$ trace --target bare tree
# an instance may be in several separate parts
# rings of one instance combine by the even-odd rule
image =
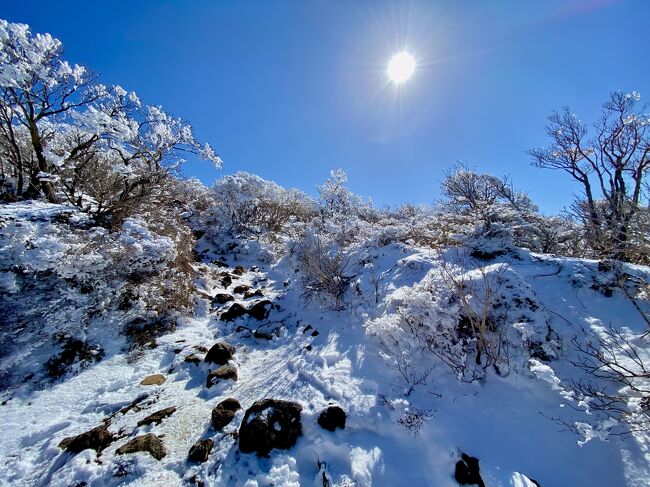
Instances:
[[[644,106],[639,107],[640,96],[637,92],[628,93],[614,92],[603,106],[601,118],[589,128],[566,107],[550,116],[546,131],[552,143],[549,147],[534,149],[529,152],[537,167],[564,171],[580,184],[583,194],[573,207],[585,225],[590,245],[601,255],[626,260],[630,249],[630,237],[640,209],[648,204],[645,179],[650,162],[650,136],[647,130],[649,119]]]

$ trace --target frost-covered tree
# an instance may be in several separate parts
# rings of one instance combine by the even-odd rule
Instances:
[[[6,179],[8,173],[13,179],[17,197],[33,197],[41,192],[51,203],[63,199],[103,216],[118,213],[136,199],[149,192],[152,185],[158,184],[181,163],[183,154],[190,153],[219,165],[221,161],[209,145],[197,142],[189,124],[166,113],[160,106],[143,106],[137,95],[118,86],[107,87],[97,82],[97,77],[83,66],[71,65],[64,59],[61,42],[48,34],[32,34],[27,25],[0,21],[0,150],[3,157],[3,172]]]
[[[488,174],[480,174],[460,164],[447,174],[442,185],[442,192],[446,199],[440,209],[447,214],[451,224],[463,238],[513,238],[518,244],[531,230],[531,223],[537,212],[537,208],[526,194],[516,190],[506,178],[502,179]]]
[[[635,92],[630,93],[614,92],[603,106],[600,119],[590,127],[585,124],[566,107],[562,111],[553,113],[549,118],[547,134],[551,141],[550,146],[529,151],[537,167],[564,171],[580,185],[583,193],[574,206],[575,212],[584,223],[589,244],[600,256],[628,259],[632,246],[631,238],[639,221],[638,214],[648,206],[647,175],[650,164],[650,119],[645,106],[639,106],[641,96]]]

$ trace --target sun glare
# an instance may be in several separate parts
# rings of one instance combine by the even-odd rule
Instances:
[[[403,50],[402,52],[395,54],[391,59],[388,65],[387,71],[389,79],[396,84],[400,84],[411,78],[414,72],[416,65],[414,57],[409,53]]]

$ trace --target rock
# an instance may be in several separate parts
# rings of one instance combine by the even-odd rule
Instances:
[[[201,363],[202,359],[203,358],[199,355],[195,354],[192,354],[185,357],[184,361],[188,363],[199,364]]]
[[[249,299],[255,297],[263,297],[264,295],[262,289],[258,289],[253,291],[248,291],[243,294],[244,299]]]
[[[214,441],[210,439],[206,439],[197,441],[189,450],[188,459],[193,462],[203,463],[207,460],[212,449],[214,445]]]
[[[311,334],[312,337],[315,337],[319,335],[319,332],[316,330],[314,330]]]
[[[476,249],[471,252],[471,256],[476,259],[485,260],[492,260],[499,256],[504,255],[505,251],[503,250],[485,251],[481,249]]]
[[[224,304],[231,301],[234,301],[234,297],[232,295],[225,293],[219,293],[214,296],[213,301],[215,303],[220,304]]]
[[[294,402],[270,399],[266,399],[256,402],[247,410],[239,430],[239,450],[245,453],[253,452],[265,457],[273,448],[288,449],[295,445],[297,439],[302,433],[300,418],[302,406]]]
[[[116,450],[116,454],[126,454],[138,452],[149,452],[155,459],[159,460],[166,456],[166,451],[162,442],[157,436],[151,433],[149,433],[144,435],[136,437],[121,447]]]
[[[322,411],[319,416],[318,420],[318,424],[323,428],[329,431],[335,431],[336,427],[343,429],[345,428],[346,420],[346,414],[341,407],[337,406],[330,406]]]
[[[223,275],[220,280],[220,283],[223,288],[225,288],[229,287],[232,283],[232,277],[226,273],[226,275]]]
[[[98,452],[100,452],[113,442],[114,439],[112,434],[108,430],[107,425],[102,425],[100,426],[76,436],[64,438],[58,445],[60,448],[73,453],[78,453],[87,449],[92,449]]]
[[[246,271],[247,270],[243,267],[241,266],[237,266],[233,269],[232,273],[238,276],[239,276],[243,275]]]
[[[177,410],[176,407],[169,407],[156,412],[137,422],[137,426],[149,425],[153,423],[158,425],[164,419],[172,415]]]
[[[253,333],[254,338],[260,339],[271,340],[272,340],[273,336],[269,333],[264,332],[256,330]]]
[[[222,341],[223,342],[217,342],[207,353],[205,360],[208,363],[214,363],[219,365],[223,365],[227,364],[230,359],[232,359],[233,355],[236,351],[235,347],[231,345],[226,342]]]
[[[217,369],[210,372],[207,378],[206,383],[207,389],[217,382],[230,379],[235,381],[238,379],[237,370],[235,367],[229,366],[222,366]]]
[[[212,410],[211,423],[215,430],[220,431],[231,422],[235,415],[237,410],[242,409],[240,404],[235,398],[228,398],[220,403]]]
[[[486,487],[480,475],[479,460],[464,453],[462,453],[461,460],[456,463],[455,472],[455,480],[461,485],[477,485],[481,487]]]
[[[203,353],[207,353],[208,351],[209,350],[205,347],[201,345],[196,345],[192,347],[199,352]]]
[[[162,385],[165,381],[166,380],[163,374],[154,374],[144,378],[141,382],[140,385],[148,386],[151,385]]]
[[[243,294],[250,290],[251,288],[250,286],[246,285],[240,285],[233,288],[233,292],[239,294]]]
[[[227,263],[225,262],[221,259],[215,259],[211,261],[215,266],[222,267],[228,267]]]
[[[260,320],[266,319],[268,317],[270,310],[273,306],[271,301],[267,300],[261,300],[251,306],[247,311],[249,315],[255,319]]]
[[[312,327],[309,323],[303,330],[303,334],[310,330],[312,330]]]
[[[220,321],[232,321],[235,319],[245,315],[247,311],[243,306],[237,303],[233,303],[227,311],[223,312],[220,316]]]

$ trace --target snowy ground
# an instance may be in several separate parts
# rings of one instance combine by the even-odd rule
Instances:
[[[295,273],[286,260],[272,266],[252,259],[230,264],[261,267],[259,271],[246,273],[235,284],[264,283],[265,295],[281,307],[269,316],[270,328],[279,330],[272,340],[256,339],[245,331],[235,331],[236,325],[259,326],[251,317],[230,325],[218,320],[218,307],[212,309],[207,299],[199,304],[196,315],[186,319],[176,331],[158,340],[159,346],[131,364],[124,353],[108,354],[106,359],[49,388],[38,391],[23,389],[3,392],[0,410],[0,484],[69,486],[80,485],[187,485],[200,480],[206,485],[237,486],[323,485],[323,471],[333,485],[384,486],[454,486],[453,468],[462,451],[480,459],[482,476],[488,486],[529,486],[523,474],[545,486],[635,486],[650,485],[650,455],[641,437],[620,437],[578,445],[576,435],[562,431],[548,418],[567,413],[567,407],[553,379],[571,377],[572,370],[565,357],[533,371],[521,362],[507,378],[490,375],[485,383],[460,384],[445,368],[438,366],[423,385],[417,386],[407,398],[403,393],[406,385],[384,359],[375,339],[363,330],[370,311],[380,312],[387,296],[401,286],[417,284],[435,263],[436,255],[422,250],[390,247],[375,260],[384,275],[379,305],[366,304],[351,311],[333,312],[303,302],[292,280]],[[499,258],[528,283],[564,344],[582,328],[611,323],[640,330],[642,322],[626,298],[616,293],[610,299],[586,286],[576,286],[574,279],[593,276],[596,263],[521,253]],[[255,401],[267,397],[301,402],[303,435],[290,451],[274,450],[268,459],[240,453],[232,435],[243,418],[242,410],[221,434],[210,428],[210,410],[225,397],[236,397],[245,409]],[[145,393],[144,409],[115,415],[109,430],[126,434],[97,456],[92,449],[73,456],[56,446],[65,437],[85,432]],[[240,379],[205,389],[206,365],[187,363],[184,358],[201,347],[208,348],[222,338],[237,347],[234,359]],[[168,454],[160,462],[145,453],[117,456],[114,451],[134,436],[152,431],[161,437]],[[346,429],[330,433],[316,424],[318,413],[329,403],[340,404],[348,415]],[[408,409],[425,408],[431,415],[416,437],[396,422]],[[189,446],[201,438],[212,438],[216,444],[206,464],[187,464]],[[139,427],[135,424],[150,413],[174,405],[178,411],[158,425]],[[145,375],[163,373],[167,380],[160,386],[139,386]],[[223,291],[208,279],[201,283],[207,296]],[[389,397],[390,405],[377,398]]]

